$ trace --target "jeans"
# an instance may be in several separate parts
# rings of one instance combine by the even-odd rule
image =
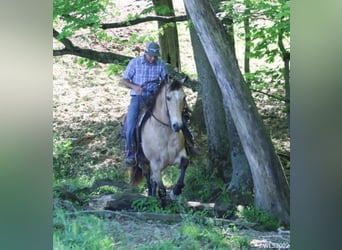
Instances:
[[[130,153],[135,153],[135,149],[133,143],[133,139],[132,139],[137,122],[140,110],[140,105],[142,101],[143,100],[141,95],[137,95],[135,96],[131,96],[131,99],[126,118],[126,152],[127,156]]]

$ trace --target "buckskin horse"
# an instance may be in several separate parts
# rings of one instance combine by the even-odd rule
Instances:
[[[159,87],[155,96],[153,107],[149,111],[148,117],[141,126],[140,137],[140,149],[144,155],[145,161],[140,159],[137,164],[131,168],[131,184],[136,185],[142,181],[145,175],[148,188],[148,195],[158,196],[163,207],[166,201],[166,189],[162,180],[162,171],[168,166],[179,165],[180,169],[180,173],[177,182],[170,192],[170,197],[173,201],[177,195],[181,194],[184,183],[185,172],[189,162],[185,146],[185,139],[182,131],[183,123],[182,114],[185,103],[185,94],[183,88],[183,82],[173,79],[169,79],[159,83]]]

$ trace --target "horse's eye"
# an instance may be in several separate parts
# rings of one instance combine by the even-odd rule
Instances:
[[[166,98],[169,102],[171,99],[171,97],[167,96]]]

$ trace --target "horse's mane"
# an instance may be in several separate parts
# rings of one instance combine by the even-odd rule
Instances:
[[[144,102],[143,109],[151,110],[152,111],[155,105],[157,97],[160,93],[163,88],[167,83],[168,80],[162,80],[159,84],[159,86],[155,94],[154,95],[149,97],[148,100],[149,101]],[[179,81],[175,79],[172,79],[170,84],[168,87],[169,91],[172,91],[180,89],[182,87],[182,83]]]
[[[172,91],[180,89],[182,87],[182,83],[179,81],[175,79],[173,79],[171,85],[169,86],[169,90]]]

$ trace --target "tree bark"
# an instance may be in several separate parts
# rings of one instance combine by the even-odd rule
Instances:
[[[180,71],[181,69],[181,65],[179,51],[178,34],[176,22],[172,22],[158,21],[158,28],[164,30],[159,36],[159,42],[161,49],[161,58],[166,62],[176,68]],[[175,16],[172,0],[152,0],[153,3],[156,8],[156,14],[162,16]],[[163,9],[163,11],[160,11],[161,6]]]
[[[251,40],[250,35],[250,18],[249,20],[250,12],[250,0],[245,0],[244,3],[245,3],[244,20],[245,39],[245,45],[244,64],[244,72],[246,73],[250,73],[250,61],[249,57],[250,49],[251,46],[250,45]],[[248,81],[247,84],[250,84]]]
[[[278,46],[281,52],[283,63],[284,61],[284,65],[285,73],[284,71],[285,89],[285,102],[287,117],[288,128],[290,129],[290,83],[289,79],[290,75],[290,52],[287,51],[284,46],[283,41],[283,36],[282,32],[280,32],[278,38]]]
[[[256,207],[264,210],[280,219],[286,225],[290,225],[289,187],[287,182],[279,159],[275,152],[272,142],[259,115],[255,104],[238,66],[237,60],[229,44],[229,40],[225,31],[222,25],[216,17],[213,9],[208,1],[204,0],[183,0],[202,44],[205,45],[205,52],[218,81],[222,93],[223,99],[230,111],[251,169],[255,191],[255,198],[254,202]]]
[[[249,164],[246,157],[243,149],[234,123],[230,112],[228,107],[223,102],[222,106],[224,106],[227,125],[229,142],[230,146],[230,157],[232,168],[231,178],[227,190],[233,203],[246,205],[253,202],[252,196],[253,192],[253,184],[252,177]],[[226,33],[229,40],[229,44],[236,57],[235,48],[233,22],[232,18],[226,17],[221,22],[225,28]],[[218,8],[222,0],[214,0],[211,2],[214,7],[215,12],[217,12],[219,8]],[[216,78],[213,82],[218,86]],[[208,61],[208,67],[210,67]]]
[[[205,122],[208,141],[208,162],[207,169],[217,177],[222,177],[226,182],[230,179],[232,171],[229,154],[229,144],[227,126],[224,109],[222,103],[223,102],[221,93],[215,77],[201,43],[193,27],[190,27],[190,33],[198,77],[200,83],[200,89],[199,93],[201,97],[203,106],[203,113]]]

